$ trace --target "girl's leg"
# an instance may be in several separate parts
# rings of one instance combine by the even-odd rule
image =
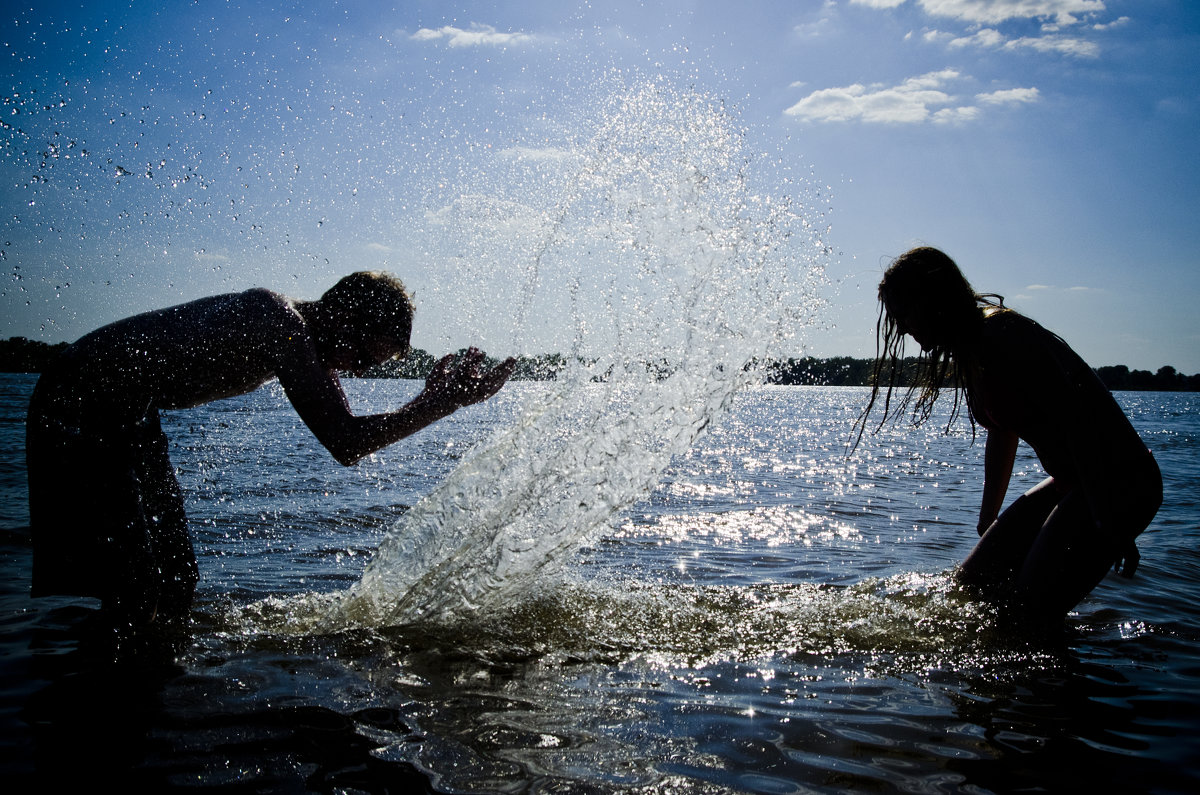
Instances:
[[[1073,490],[1056,507],[1042,528],[1017,576],[1014,594],[1015,608],[1034,622],[1058,622],[1101,581],[1123,549],[1113,534],[1097,527],[1091,511],[1081,491]]]
[[[1007,595],[1047,519],[1062,497],[1053,478],[1048,478],[1019,497],[997,518],[959,568],[957,575],[960,583],[977,590],[986,598],[999,598]]]
[[[1098,521],[1081,488],[1074,489],[1063,498],[1048,518],[1031,549],[1017,577],[1016,594],[1021,609],[1031,617],[1049,620],[1060,620],[1085,597],[1123,557],[1128,563],[1130,545],[1152,520],[1162,500],[1161,476],[1151,459],[1151,465],[1130,473],[1120,489],[1112,488],[1119,497],[1112,501],[1120,507]]]

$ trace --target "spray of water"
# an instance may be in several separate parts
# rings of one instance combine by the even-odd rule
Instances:
[[[761,164],[745,150],[745,134],[718,100],[700,92],[653,82],[622,88],[600,106],[593,136],[558,161],[570,174],[557,196],[505,197],[504,233],[479,195],[464,196],[446,211],[471,252],[472,267],[520,290],[513,311],[513,338],[519,348],[530,340],[566,353],[567,366],[540,401],[527,407],[516,423],[476,449],[439,487],[413,507],[387,536],[358,584],[341,596],[327,618],[330,625],[365,624],[373,626],[446,621],[509,604],[566,563],[576,549],[607,528],[621,510],[649,492],[673,456],[685,450],[722,413],[749,378],[754,360],[798,333],[813,313],[821,271],[821,230],[802,215],[794,198],[758,194],[751,186]]]

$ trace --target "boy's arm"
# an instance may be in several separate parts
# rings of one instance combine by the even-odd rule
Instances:
[[[431,373],[425,387],[417,397],[396,411],[357,417],[351,411],[337,376],[323,367],[311,338],[305,333],[301,339],[293,335],[284,343],[287,348],[276,373],[285,391],[301,418],[321,443],[341,464],[348,465],[419,430],[465,406],[485,400],[501,388],[511,374],[516,362],[510,359],[488,372],[482,371],[483,353],[473,348],[456,361],[454,356],[444,357]]]

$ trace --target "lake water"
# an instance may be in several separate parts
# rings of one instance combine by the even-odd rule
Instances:
[[[1139,541],[1142,563],[1133,580],[1109,576],[1067,620],[1061,638],[1033,643],[1008,634],[986,610],[955,593],[949,574],[973,545],[984,451],[963,422],[948,436],[939,424],[884,430],[847,459],[845,445],[866,392],[851,388],[747,387],[697,442],[684,446],[632,501],[615,500],[600,522],[575,522],[595,509],[588,499],[543,515],[509,495],[505,516],[464,524],[450,560],[504,535],[504,525],[541,521],[550,545],[494,565],[431,563],[393,537],[373,577],[362,578],[375,551],[488,441],[530,421],[555,387],[522,382],[350,468],[339,468],[303,427],[277,387],[165,417],[202,573],[190,634],[171,643],[115,649],[97,625],[93,600],[28,598],[30,555],[23,461],[23,417],[34,376],[0,375],[0,540],[3,544],[0,771],[6,781],[42,787],[115,781],[133,790],[548,792],[1004,792],[1095,785],[1117,792],[1200,791],[1200,395],[1126,392],[1118,397],[1160,462],[1166,482],[1164,507]],[[344,606],[368,590],[385,603],[418,568],[422,610],[388,608],[387,619],[352,618]],[[413,381],[348,381],[356,410],[393,408],[416,393]],[[1011,494],[1041,479],[1036,460],[1022,447]],[[635,468],[621,457],[637,440],[613,452],[612,480]],[[498,479],[523,462],[496,454],[491,459]],[[603,474],[587,487],[603,497],[610,487]]]

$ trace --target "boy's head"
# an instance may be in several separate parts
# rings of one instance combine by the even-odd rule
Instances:
[[[393,356],[407,354],[411,336],[414,308],[411,298],[401,281],[391,274],[375,271],[360,271],[345,276],[323,294],[317,302],[332,338],[330,342],[350,356],[349,366],[342,360],[339,365],[351,370],[363,369]]]

